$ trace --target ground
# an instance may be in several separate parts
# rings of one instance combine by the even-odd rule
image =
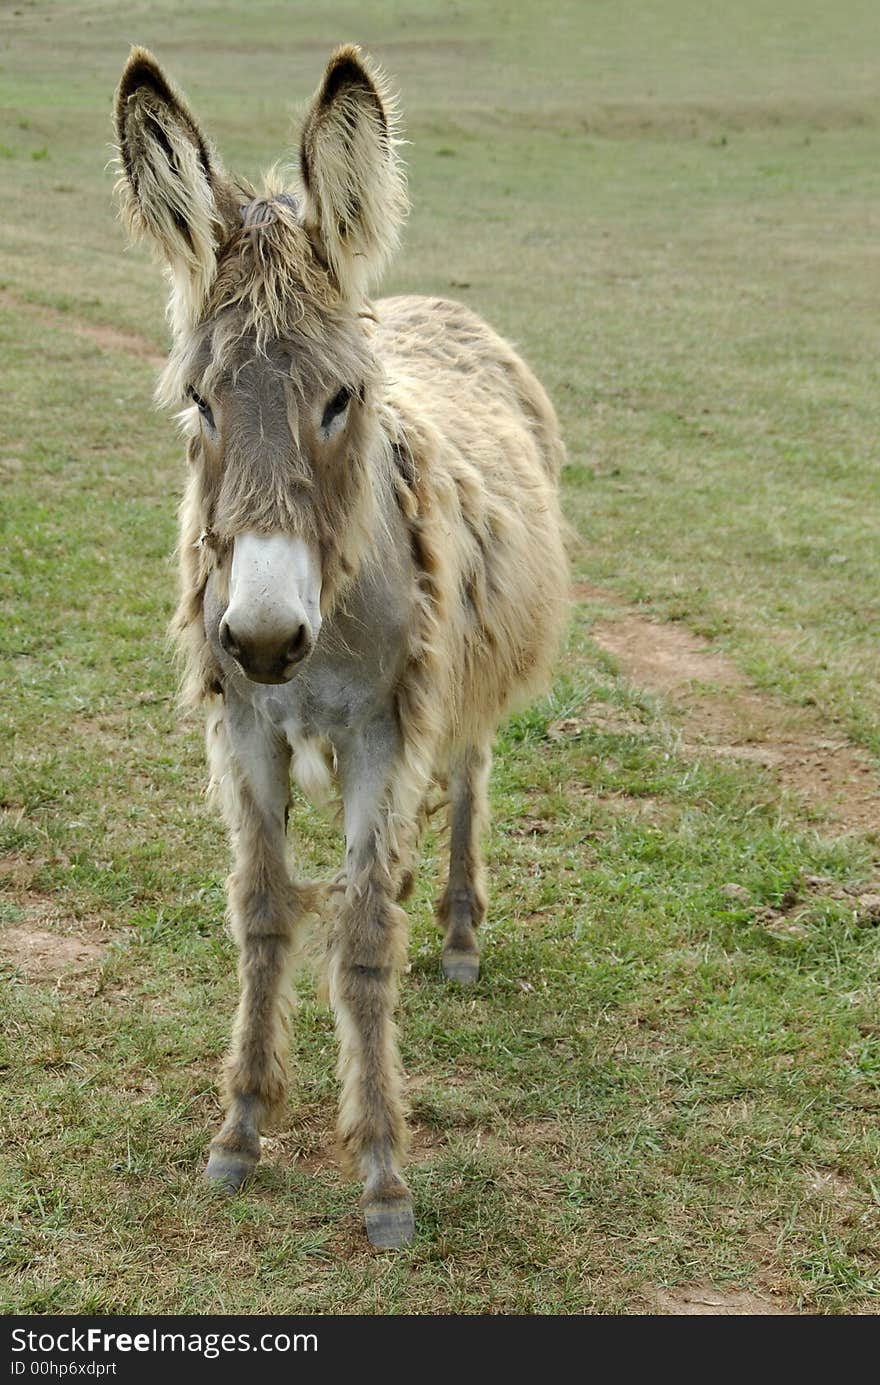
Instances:
[[[875,1313],[880,1302],[880,1105],[877,592],[878,333],[880,13],[861,0],[663,6],[422,5],[176,4],[22,3],[7,11],[0,47],[4,214],[0,234],[2,600],[0,706],[9,737],[0,776],[3,1140],[2,1307],[33,1312]],[[235,998],[234,954],[222,922],[226,842],[206,804],[199,724],[180,715],[164,633],[174,600],[173,539],[184,464],[172,424],[152,411],[151,389],[166,342],[160,277],[143,252],[126,250],[111,205],[109,101],[131,40],[151,46],[175,75],[232,165],[251,175],[284,151],[294,116],[336,42],[355,39],[381,59],[402,92],[413,215],[387,290],[443,293],[465,300],[517,341],[557,401],[571,458],[564,485],[575,581],[570,632],[551,693],[503,730],[497,747],[484,975],[472,994],[442,984],[433,914],[438,843],[429,840],[416,896],[400,1019],[412,1120],[418,1239],[398,1255],[371,1252],[333,1152],[333,1024],[307,984],[294,1023],[296,1067],[287,1119],[267,1140],[260,1177],[244,1198],[218,1203],[198,1179],[219,1108],[216,1081]],[[293,849],[308,873],[334,869],[340,849],[331,824],[297,805]]]

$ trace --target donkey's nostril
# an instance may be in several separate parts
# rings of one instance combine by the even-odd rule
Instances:
[[[219,638],[222,648],[234,658],[239,658],[241,651],[238,642],[233,635],[227,622],[225,618],[221,621],[219,629]]]
[[[286,663],[298,662],[308,652],[309,640],[309,633],[308,626],[303,622],[288,645]]]

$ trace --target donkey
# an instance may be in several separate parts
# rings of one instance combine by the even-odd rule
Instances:
[[[174,624],[185,658],[184,697],[206,709],[209,771],[231,835],[234,863],[228,886],[228,914],[239,952],[240,1001],[225,1073],[226,1119],[211,1145],[205,1177],[223,1191],[237,1191],[256,1169],[262,1131],[285,1103],[289,975],[310,917],[325,901],[327,982],[339,1043],[339,1147],[345,1166],[364,1183],[361,1205],[369,1240],[379,1248],[403,1246],[415,1232],[411,1196],[400,1170],[407,1140],[393,1011],[408,939],[405,911],[421,824],[436,798],[449,804],[449,878],[437,905],[446,978],[466,986],[478,978],[477,928],[487,909],[480,841],[486,824],[491,742],[500,719],[543,687],[563,629],[568,578],[557,489],[564,448],[548,396],[515,350],[466,307],[414,295],[371,302],[369,292],[394,251],[407,206],[394,101],[381,74],[353,45],[334,51],[301,129],[298,176],[288,186],[274,170],[259,191],[226,171],[186,105],[149,51],[133,48],[114,99],[121,212],[131,234],[151,240],[169,280],[172,345],[156,398],[177,410],[188,439],[189,474],[180,517],[181,597]],[[289,871],[285,850],[291,772],[309,795],[336,784],[342,801],[346,866],[325,893]]]

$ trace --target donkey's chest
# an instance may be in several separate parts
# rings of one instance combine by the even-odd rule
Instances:
[[[267,717],[293,741],[302,738],[325,737],[335,744],[355,730],[369,723],[388,703],[392,694],[392,681],[388,667],[373,656],[375,651],[363,651],[363,657],[336,658],[321,651],[320,640],[308,667],[288,684],[268,690],[263,700],[263,709]]]
[[[278,685],[261,685],[248,680],[219,643],[218,628],[225,607],[209,581],[204,608],[206,632],[214,654],[222,668],[229,696],[240,705],[249,705],[261,718],[283,734],[293,744],[319,737],[337,745],[388,712],[406,655],[407,604],[396,592],[374,590],[376,582],[364,580],[348,596],[345,609],[325,620],[310,658],[289,682]]]

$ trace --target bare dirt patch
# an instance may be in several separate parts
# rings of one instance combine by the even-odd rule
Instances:
[[[791,1315],[791,1310],[766,1297],[746,1290],[717,1288],[704,1282],[689,1285],[654,1290],[648,1296],[661,1313],[668,1315]]]
[[[149,340],[135,333],[108,325],[92,323],[86,319],[44,305],[31,303],[5,290],[0,290],[0,306],[18,312],[26,313],[54,331],[68,332],[82,339],[90,341],[106,352],[115,353],[121,352],[139,358],[156,368],[163,367],[166,359]]]
[[[648,794],[640,797],[622,793],[617,794],[589,794],[590,801],[597,806],[611,813],[628,819],[639,818],[652,825],[661,825],[668,822],[677,816],[679,811],[676,805]]]
[[[9,926],[0,931],[0,955],[14,966],[30,982],[43,982],[53,980],[71,970],[90,964],[102,955],[103,949],[101,945],[83,938],[25,926]]]
[[[590,705],[589,720],[571,716],[556,720],[547,727],[548,739],[561,741],[577,739],[588,729],[618,735],[645,735],[647,727],[625,708],[597,700]]]
[[[0,888],[11,891],[25,891],[40,868],[46,864],[45,857],[29,857],[20,852],[8,852],[0,861]]]
[[[63,978],[75,981],[106,953],[108,937],[102,920],[73,918],[66,915],[52,896],[26,887],[26,881],[19,874],[22,859],[13,857],[10,862],[11,870],[0,873],[0,883],[7,889],[17,885],[15,892],[9,891],[9,898],[14,901],[15,913],[12,919],[0,927],[0,965],[11,967],[18,976],[31,983],[59,982]]]
[[[794,707],[753,687],[743,672],[728,658],[684,626],[650,620],[622,609],[616,618],[598,621],[591,633],[601,648],[616,658],[628,679],[668,699],[681,714],[686,749],[695,754],[709,754],[756,763],[771,771],[782,788],[796,796],[807,808],[831,819],[844,831],[873,832],[880,826],[880,780],[870,756],[841,736],[829,735],[829,728],[810,709]],[[573,589],[576,599],[615,604],[611,593],[583,584]]]

